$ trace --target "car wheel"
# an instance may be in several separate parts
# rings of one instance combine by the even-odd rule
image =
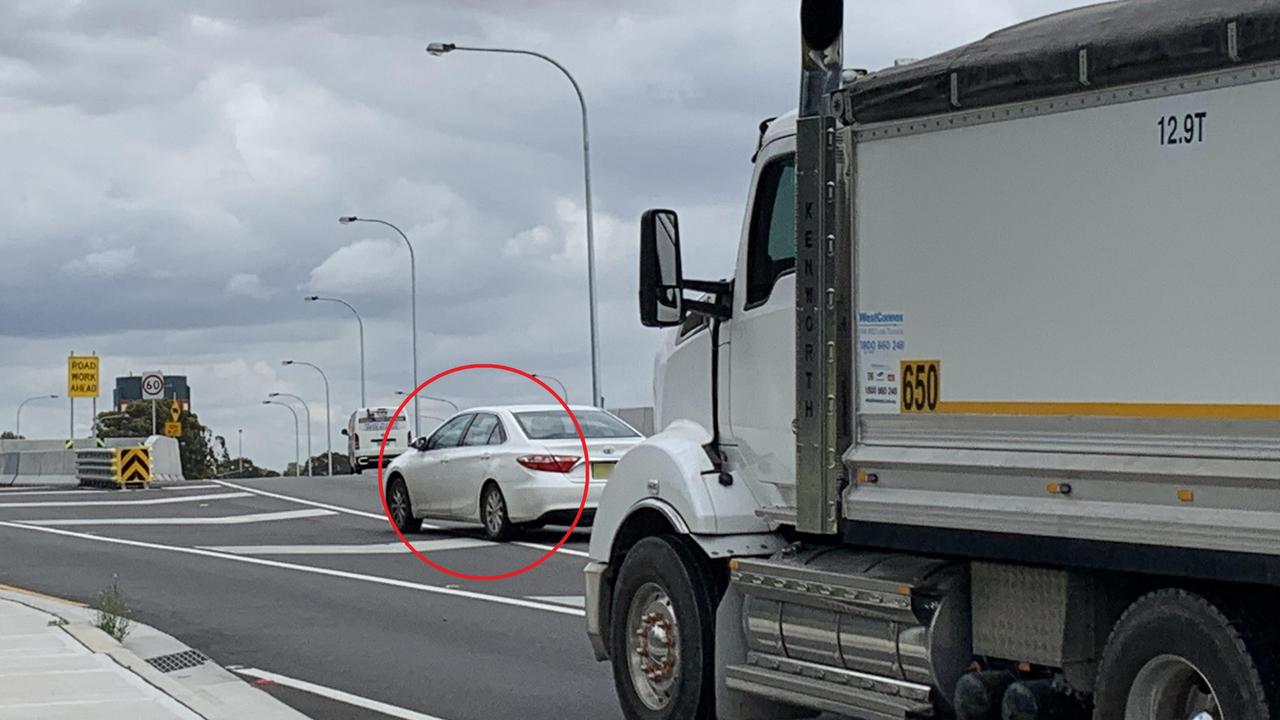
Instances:
[[[1169,588],[1145,595],[1127,609],[1108,638],[1098,672],[1094,717],[1100,720],[1163,720],[1170,718],[1196,720],[1273,719],[1278,717],[1274,682],[1264,682],[1264,678],[1274,678],[1273,649],[1267,639],[1251,635],[1266,630],[1270,620],[1248,623],[1196,594]]]
[[[714,609],[718,593],[698,550],[688,538],[675,535],[645,538],[629,550],[621,566],[613,597],[610,645],[615,687],[627,720],[709,720],[715,716],[714,687]]]
[[[423,519],[414,517],[410,499],[406,486],[402,478],[398,476],[393,476],[388,485],[387,494],[387,502],[393,524],[403,534],[416,533],[420,531]]]
[[[505,540],[510,536],[512,528],[503,494],[495,482],[485,486],[481,501],[481,520],[484,526],[485,535],[489,540],[500,541]]]

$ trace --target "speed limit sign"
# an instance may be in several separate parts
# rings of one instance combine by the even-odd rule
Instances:
[[[157,371],[143,373],[141,377],[141,382],[142,398],[149,400],[162,399],[164,396],[164,377],[163,373]]]

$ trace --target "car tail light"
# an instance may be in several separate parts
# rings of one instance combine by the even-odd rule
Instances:
[[[559,455],[529,455],[516,458],[519,464],[527,468],[538,471],[568,473],[580,460],[579,456]]]

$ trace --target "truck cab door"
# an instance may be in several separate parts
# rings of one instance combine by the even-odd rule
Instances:
[[[795,441],[792,426],[795,410],[794,351],[795,325],[795,136],[785,136],[766,145],[758,155],[751,204],[747,214],[737,267],[729,347],[727,452],[735,469],[744,476],[755,492],[764,491],[757,499],[767,505],[794,505],[795,463]]]

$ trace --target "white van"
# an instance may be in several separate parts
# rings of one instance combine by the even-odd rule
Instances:
[[[361,408],[349,417],[348,426],[341,432],[348,437],[348,455],[353,473],[361,473],[367,468],[376,467],[382,438],[394,413],[393,407]],[[409,448],[412,437],[410,428],[405,417],[402,415],[394,418],[393,428],[387,438],[384,460],[388,462]]]

